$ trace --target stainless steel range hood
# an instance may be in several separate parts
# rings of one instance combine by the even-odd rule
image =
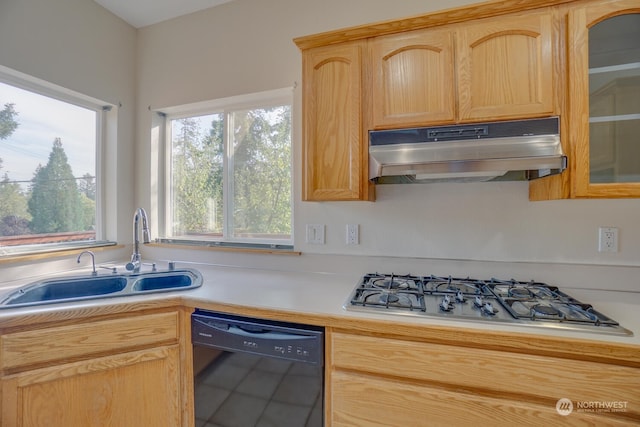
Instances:
[[[421,183],[463,181],[518,180],[529,180],[562,172],[566,167],[566,159],[560,143],[559,117],[453,126],[446,126],[375,131],[369,131],[369,179],[378,184],[393,183]]]

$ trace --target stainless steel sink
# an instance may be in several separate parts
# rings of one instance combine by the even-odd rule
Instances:
[[[117,274],[109,274],[94,276],[76,276],[63,278],[49,279],[31,283],[12,291],[0,299],[0,309],[83,300],[141,294],[193,289],[201,286],[203,281],[201,273],[194,269],[180,269],[176,270]]]

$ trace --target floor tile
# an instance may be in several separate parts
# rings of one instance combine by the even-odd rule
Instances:
[[[194,395],[195,413],[196,419],[208,420],[218,409],[222,403],[226,400],[230,393],[230,391],[205,384],[198,385],[197,391]]]
[[[255,427],[304,427],[306,424],[312,409],[311,407],[307,407],[282,403],[272,401],[268,405]]]
[[[250,354],[246,353],[232,353],[226,355],[227,359],[225,360],[225,364],[229,363],[228,364],[236,366],[250,368],[256,365],[261,359],[255,355]]]
[[[211,385],[229,390],[235,389],[242,380],[247,376],[250,371],[249,368],[230,365],[225,363],[217,364],[210,372],[208,368],[202,381],[205,384]]]
[[[312,406],[315,402],[321,390],[321,383],[320,379],[306,376],[294,375],[286,375],[278,387],[273,397],[274,400],[281,402],[308,406]]]
[[[238,386],[235,391],[253,396],[269,399],[273,394],[283,378],[283,374],[253,370],[245,378]]]
[[[323,368],[312,365],[240,353],[225,353],[202,371],[195,380],[196,386],[194,396],[196,411],[195,427],[322,427],[322,382]]]
[[[284,373],[288,371],[293,363],[289,361],[277,359],[269,358],[261,358],[259,362],[255,365],[255,369],[268,372],[279,373]]]
[[[209,421],[225,427],[242,427],[255,426],[260,416],[269,402],[265,399],[258,398],[237,393],[233,393],[229,397],[222,405]]]
[[[322,375],[323,368],[318,366],[306,363],[294,363],[291,368],[287,373],[293,375],[298,375],[311,376],[318,377]]]

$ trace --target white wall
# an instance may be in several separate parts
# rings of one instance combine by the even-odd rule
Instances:
[[[105,101],[122,105],[118,112],[118,142],[108,153],[117,161],[117,170],[108,183],[110,209],[114,212],[112,238],[129,245],[131,241],[131,216],[136,205],[148,208],[154,219],[158,205],[152,190],[157,184],[151,176],[153,161],[150,133],[152,109],[290,86],[301,81],[301,56],[292,38],[366,23],[419,14],[446,7],[456,7],[466,2],[407,0],[401,2],[385,0],[242,0],[144,28],[137,31],[90,0],[4,0],[0,1],[0,64]],[[583,200],[528,202],[526,183],[496,183],[378,186],[377,202],[310,203],[300,201],[301,95],[299,85],[295,97],[295,247],[306,254],[346,254],[381,256],[356,262],[356,269],[375,267],[378,260],[391,256],[416,259],[515,261],[509,268],[516,273],[526,264],[527,278],[534,277],[538,261],[542,275],[546,265],[562,263],[562,271],[571,271],[573,263],[587,265],[632,266],[623,276],[628,279],[640,266],[640,200]],[[275,266],[286,265],[328,271],[334,264],[315,267],[318,258],[261,256],[211,252],[174,251],[158,248],[145,248],[145,255],[164,259],[193,259],[202,262]],[[614,255],[596,252],[598,225],[617,226],[620,230],[620,252]],[[307,245],[303,240],[306,223],[327,224],[327,244]],[[361,245],[344,245],[344,228],[347,223],[360,223]],[[35,273],[32,264],[12,267],[1,266],[0,278]],[[462,274],[470,263],[440,263],[448,268],[454,264]],[[73,267],[69,260],[55,264],[55,269]],[[624,289],[640,289],[637,279]],[[108,256],[100,253],[99,262]],[[354,259],[342,257],[347,264]]]
[[[296,94],[294,138],[296,155],[295,174],[295,248],[305,253],[336,254],[390,255],[402,257],[622,265],[640,266],[640,200],[577,200],[542,202],[529,202],[527,182],[377,186],[377,202],[336,202],[316,203],[300,201],[301,92],[299,85]],[[146,107],[158,108],[289,86],[301,80],[301,54],[291,40],[295,37],[366,23],[423,13],[442,8],[458,6],[467,2],[432,1],[342,0],[237,0],[219,7],[144,28],[139,31],[138,95],[140,104],[138,122],[139,155],[149,151],[150,114]],[[620,253],[597,253],[597,230],[598,226],[614,226],[620,229]],[[326,223],[327,237],[325,245],[308,245],[304,241],[306,223]],[[346,223],[360,223],[361,245],[346,246],[344,233]],[[137,177],[139,196],[151,206],[148,171],[140,171]],[[208,258],[213,262],[227,256],[212,254]]]
[[[107,238],[115,240],[130,240],[131,217],[133,210],[132,168],[135,119],[135,86],[136,30],[91,0],[1,0],[0,5],[0,64],[20,72],[115,105],[122,105],[117,110],[117,138],[113,138],[106,148],[106,155],[118,163],[117,170],[114,166],[108,176],[108,221]]]

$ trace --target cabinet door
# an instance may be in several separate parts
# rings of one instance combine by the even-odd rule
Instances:
[[[180,398],[180,358],[178,346],[168,346],[83,361],[28,371],[2,378],[2,404],[1,425],[19,427],[75,427],[98,426],[162,426],[173,427],[182,425]]]
[[[569,50],[570,138],[574,160],[572,167],[574,197],[640,197],[640,90],[640,3],[636,0],[619,0],[606,2],[591,2],[571,11],[569,15]]]
[[[330,425],[336,427],[437,426],[468,426],[483,425],[511,427],[516,426],[568,425],[583,426],[629,426],[633,422],[589,413],[574,412],[567,416],[561,416],[556,409],[557,399],[549,399],[545,401],[531,401],[507,394],[501,397],[492,397],[473,389],[448,389],[439,384],[431,386],[409,381],[360,374],[351,372],[333,371],[331,375],[330,418]],[[468,375],[463,368],[449,375]],[[388,372],[389,377],[395,374],[392,367]]]
[[[304,104],[303,131],[304,135],[303,150],[303,200],[358,200],[367,198],[367,154],[368,146],[361,133],[362,43],[358,42],[311,49],[303,52],[303,96]]]
[[[371,43],[371,58],[373,74],[373,124],[375,128],[386,128],[400,126],[415,126],[440,122],[445,123],[455,121],[455,97],[453,57],[453,33],[449,30],[435,30],[429,29],[388,36],[383,36],[373,39]]]
[[[475,23],[466,23],[460,27],[457,33],[457,64],[459,95],[459,112],[461,121],[502,119],[546,115],[554,112],[553,82],[553,16],[550,11],[516,16],[508,16],[485,19]]]

